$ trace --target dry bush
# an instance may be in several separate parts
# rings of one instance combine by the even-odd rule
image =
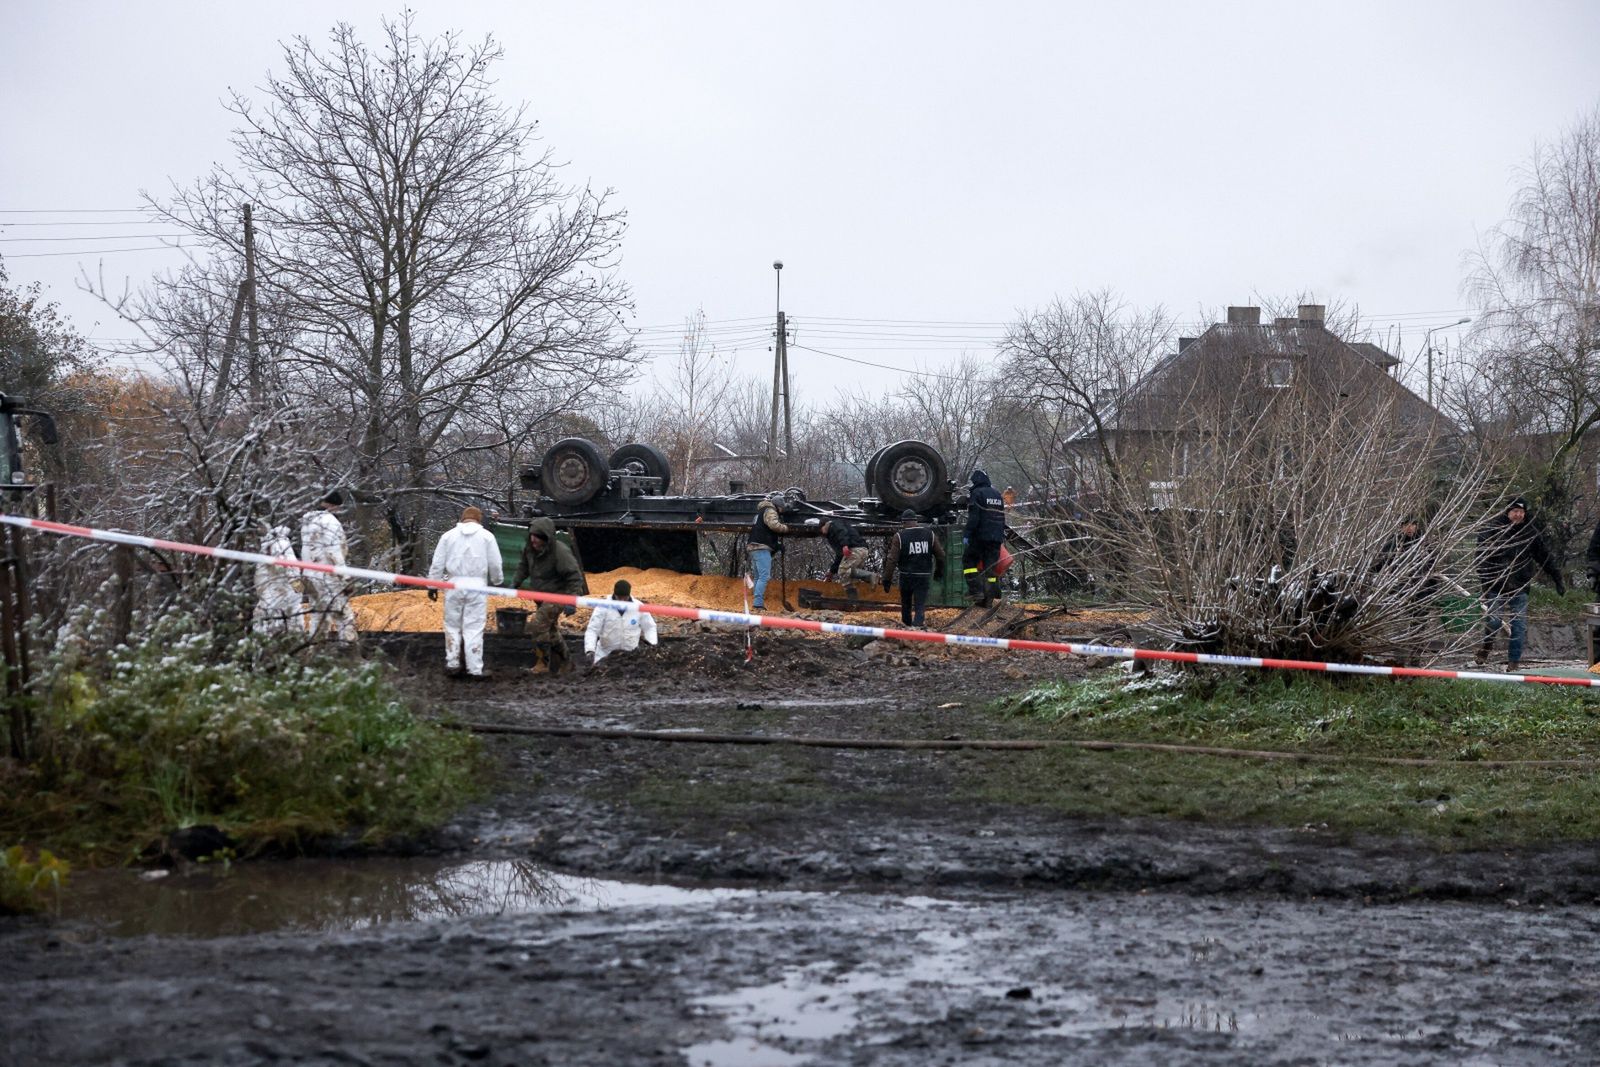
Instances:
[[[1483,467],[1460,450],[1452,430],[1396,383],[1332,349],[1277,355],[1243,347],[1180,382],[1169,380],[1124,402],[1116,471],[1101,478],[1105,504],[1080,520],[1093,571],[1127,597],[1156,606],[1155,628],[1176,647],[1235,655],[1351,660],[1371,656],[1407,662],[1421,660],[1455,644],[1441,617],[1441,601],[1461,589],[1452,576],[1464,569],[1484,490]],[[1422,522],[1421,539],[1402,547],[1394,538],[1407,515]]]

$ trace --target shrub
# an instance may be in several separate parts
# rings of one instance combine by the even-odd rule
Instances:
[[[21,845],[0,851],[0,915],[23,914],[43,910],[51,900],[57,899],[61,890],[67,883],[70,865],[47,850],[41,850],[36,859],[30,860]]]
[[[212,823],[232,835],[246,852],[272,842],[295,847],[312,838],[353,832],[369,843],[436,824],[471,792],[473,739],[418,719],[394,691],[383,663],[304,657],[255,636],[219,637],[181,616],[158,621],[141,639],[92,662],[73,654],[73,641],[61,641],[45,675],[34,741],[37,760],[11,772],[25,779],[13,795],[30,798],[0,827],[27,840],[47,840],[89,854],[127,858],[173,829]]]

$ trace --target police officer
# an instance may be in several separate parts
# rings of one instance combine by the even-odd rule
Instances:
[[[999,601],[999,578],[995,571],[1006,529],[1006,506],[1001,493],[994,488],[986,472],[976,468],[972,473],[965,545],[962,562],[968,593],[974,603],[988,607]]]
[[[885,570],[882,586],[886,593],[891,588],[897,566],[900,572],[901,622],[909,628],[923,629],[931,577],[943,577],[945,561],[944,549],[931,528],[922,522],[914,510],[906,509],[901,516],[902,528],[890,538],[885,554]]]

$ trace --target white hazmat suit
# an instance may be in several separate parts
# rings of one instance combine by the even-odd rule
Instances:
[[[626,604],[600,605],[593,609],[586,629],[584,642],[585,654],[593,654],[593,662],[597,663],[612,652],[636,650],[641,639],[652,646],[658,643],[656,623],[652,615],[641,612],[638,601],[630,599]]]
[[[254,585],[257,598],[253,616],[253,627],[259,634],[304,633],[305,626],[300,593],[296,585],[297,570],[258,563],[255,570]],[[273,526],[261,546],[261,553],[277,558],[292,560],[297,559],[287,526]]]
[[[440,538],[427,577],[478,586],[503,583],[503,563],[497,539],[477,521],[463,520]],[[483,653],[487,594],[469,589],[446,590],[444,601],[444,624],[446,667],[450,671],[460,670],[464,654],[466,673],[477,676],[484,674]]]
[[[333,574],[307,571],[305,577],[310,603],[310,616],[313,637],[332,638],[344,642],[354,642],[356,638],[355,618],[344,590],[345,579]],[[340,566],[346,565],[346,539],[343,526],[332,512],[324,508],[304,514],[301,525],[301,542],[305,561]]]

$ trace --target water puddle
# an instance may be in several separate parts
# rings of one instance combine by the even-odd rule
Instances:
[[[75,873],[59,915],[64,922],[86,924],[110,936],[220,937],[269,932],[334,932],[361,929],[379,924],[484,915],[508,915],[542,911],[599,911],[642,906],[711,906],[723,900],[755,893],[745,889],[689,889],[671,885],[616,882],[557,874],[525,861],[488,861],[465,863],[379,858],[354,861],[312,859],[242,864],[226,869],[202,869],[183,873],[115,871]]]

